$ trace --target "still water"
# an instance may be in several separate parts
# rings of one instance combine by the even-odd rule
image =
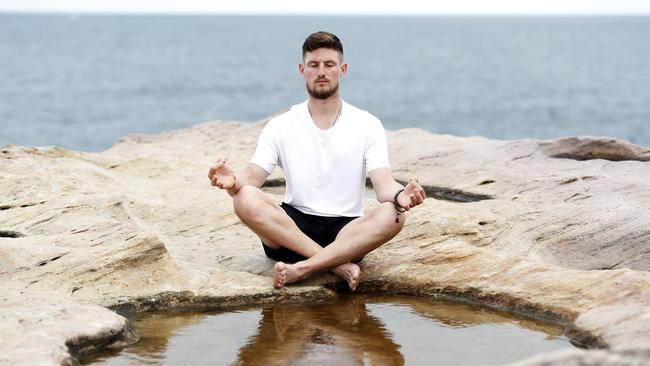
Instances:
[[[433,299],[407,297],[354,295],[344,297],[334,302],[320,304],[280,305],[225,312],[177,313],[170,312],[146,314],[134,320],[134,324],[141,338],[137,343],[119,352],[105,352],[83,360],[82,364],[103,365],[355,365],[500,365],[512,362],[543,352],[573,347],[565,336],[563,327],[473,305]]]

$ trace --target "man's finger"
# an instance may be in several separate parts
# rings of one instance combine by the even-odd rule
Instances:
[[[417,187],[417,185],[413,182],[412,178],[406,186],[405,185],[405,190],[412,190],[414,191]]]
[[[422,189],[417,192],[422,202],[423,201],[426,199],[426,193]]]
[[[416,190],[413,194],[414,201],[413,206],[415,206],[420,204],[423,202],[423,198],[419,191],[420,190]]]
[[[215,170],[220,168],[226,164],[227,163],[227,159],[225,158],[221,158],[217,159],[217,164],[215,166]]]
[[[419,183],[417,178],[411,178],[409,182],[409,185],[411,185],[415,191],[423,190],[422,186]]]

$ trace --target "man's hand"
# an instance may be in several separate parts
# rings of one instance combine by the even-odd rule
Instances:
[[[417,178],[411,178],[409,183],[405,186],[404,191],[399,194],[397,200],[398,204],[403,208],[408,211],[409,209],[422,203],[426,197],[426,194],[423,188],[420,186]]]
[[[212,186],[216,186],[222,189],[229,189],[235,186],[236,178],[233,172],[227,164],[227,159],[219,159],[217,164],[211,167],[208,174]]]

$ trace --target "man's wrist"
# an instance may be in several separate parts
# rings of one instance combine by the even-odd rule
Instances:
[[[399,217],[402,213],[406,212],[406,208],[402,207],[399,203],[398,201],[398,197],[404,190],[404,188],[400,188],[395,194],[393,200],[393,204],[396,211],[395,223],[399,223]]]
[[[404,192],[404,188],[400,188],[394,195],[393,202],[395,208],[398,212],[402,212],[405,211],[405,208],[400,205],[398,199],[399,195]]]
[[[232,187],[228,188],[227,191],[231,196],[232,196],[238,192],[241,187],[238,182],[236,175],[233,174],[234,183],[233,183]]]

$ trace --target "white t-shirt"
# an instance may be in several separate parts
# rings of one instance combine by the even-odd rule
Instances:
[[[312,121],[306,102],[292,106],[289,111],[270,120],[259,137],[258,145],[251,161],[271,174],[276,165],[283,169],[286,181],[285,202],[305,213],[322,216],[362,216],[366,173],[378,168],[389,167],[386,133],[378,118],[343,101],[341,113],[338,120],[333,127],[327,130],[320,130]]]

